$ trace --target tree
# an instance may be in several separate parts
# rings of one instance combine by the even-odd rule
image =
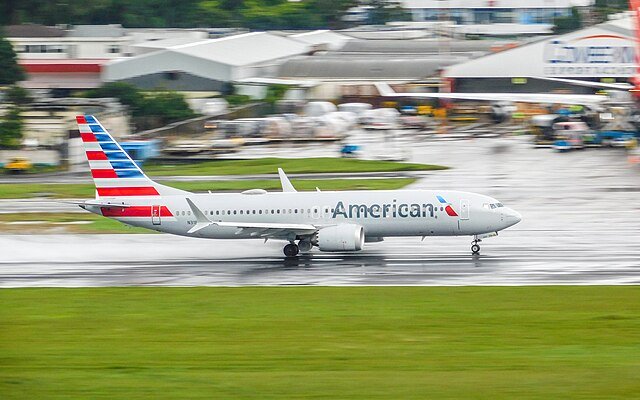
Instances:
[[[128,106],[131,112],[135,116],[141,109],[144,101],[144,97],[134,85],[122,82],[109,82],[99,88],[91,90],[86,93],[87,97],[94,98],[117,98],[121,104]]]
[[[152,116],[157,117],[165,124],[190,118],[195,115],[188,105],[183,95],[176,92],[169,92],[161,92],[147,97],[143,103],[141,114],[145,116]]]
[[[369,24],[381,25],[391,21],[407,21],[411,19],[410,15],[406,10],[402,8],[401,4],[396,2],[384,0],[373,0],[368,4],[373,7],[369,14]]]
[[[12,85],[5,93],[5,99],[9,102],[18,106],[22,106],[31,103],[33,100],[26,89],[16,85]]]
[[[554,21],[555,26],[554,31],[557,34],[561,34],[572,31],[576,30],[582,27],[582,18],[580,13],[577,7],[571,7],[571,15],[567,16],[559,17],[555,18]]]
[[[0,85],[13,84],[16,82],[24,80],[25,78],[24,72],[17,62],[17,57],[10,42],[5,37],[0,37]]]
[[[20,147],[22,139],[22,131],[23,123],[19,108],[14,106],[9,110],[0,123],[0,147],[5,148],[16,148]]]

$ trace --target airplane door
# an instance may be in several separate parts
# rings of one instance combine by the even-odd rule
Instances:
[[[155,225],[161,225],[160,209],[160,205],[153,205],[151,209],[152,217],[152,224]]]
[[[460,200],[460,219],[463,220],[468,220],[469,218],[469,201],[465,199]]]

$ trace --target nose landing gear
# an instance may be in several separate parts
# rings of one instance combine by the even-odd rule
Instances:
[[[472,241],[471,252],[472,250],[472,255],[479,255],[480,253],[480,246],[477,244],[482,241],[480,239],[479,240],[477,236],[478,235],[474,236],[474,240]]]

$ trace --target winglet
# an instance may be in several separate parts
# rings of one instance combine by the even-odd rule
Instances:
[[[194,233],[209,226],[213,224],[213,222],[209,220],[206,216],[189,198],[185,198],[195,217],[197,221],[196,225],[191,228],[187,233]]]
[[[381,96],[388,97],[396,95],[396,93],[391,87],[391,86],[386,83],[382,82],[377,82],[379,83],[375,83],[375,85]]]
[[[278,172],[283,192],[298,192],[295,188],[291,183],[282,168],[278,168]]]

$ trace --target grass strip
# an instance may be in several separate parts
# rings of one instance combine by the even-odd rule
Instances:
[[[177,176],[200,175],[239,175],[272,174],[277,173],[277,167],[283,168],[287,174],[311,173],[370,172],[430,171],[447,169],[447,167],[436,165],[388,161],[341,158],[310,158],[298,159],[276,158],[261,158],[246,160],[216,160],[185,164],[174,164],[151,162],[145,163],[144,167],[145,173],[151,176],[157,175],[164,176],[170,175]]]
[[[94,198],[95,190],[94,184],[30,184],[20,183],[18,184],[0,184],[0,199],[12,199],[36,197],[67,198]],[[399,189],[414,182],[415,178],[384,178],[382,179],[325,179],[291,180],[298,190],[313,190],[317,187],[323,190],[390,190]],[[175,181],[160,182],[166,185],[189,191],[239,191],[256,188],[261,188],[267,190],[281,190],[280,180],[241,180],[233,181],[197,181],[193,182]]]
[[[0,291],[0,397],[4,400],[32,398],[45,399],[93,398],[116,399],[200,399],[223,398],[243,399],[320,398],[361,399],[582,399],[586,398],[629,399],[640,393],[640,345],[640,287],[466,287],[142,288],[56,289],[5,289]]]

